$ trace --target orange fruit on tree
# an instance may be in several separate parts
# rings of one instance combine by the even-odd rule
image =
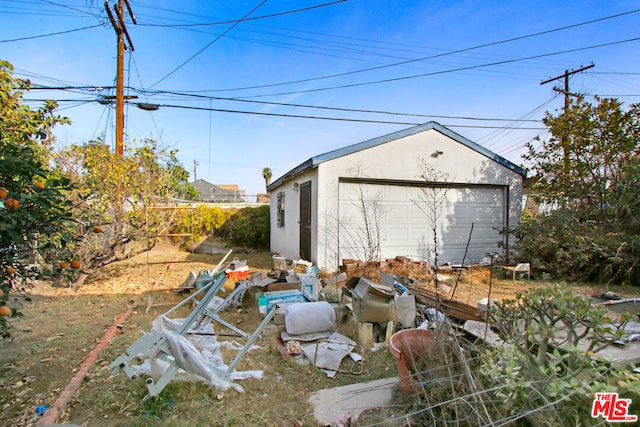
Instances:
[[[79,269],[82,265],[80,261],[76,260],[72,260],[70,264],[71,268],[75,269]]]
[[[4,294],[3,290],[1,288],[0,290],[0,296],[1,298]]]
[[[0,317],[4,317],[9,315],[11,312],[10,308],[6,306],[0,306]]]
[[[15,199],[11,198],[7,198],[4,202],[5,207],[9,208],[10,209],[17,209],[19,206],[19,201]]]
[[[0,187],[0,199],[4,199],[8,194],[8,190],[4,187]]]
[[[93,230],[94,233],[102,233],[103,231],[101,227],[97,225],[95,226],[94,226],[92,230]]]
[[[45,188],[45,185],[43,181],[38,181],[36,183],[35,181],[35,185],[41,190]]]
[[[62,260],[59,264],[60,268],[65,269],[69,267],[69,264],[67,262],[63,261]]]
[[[6,269],[6,273],[11,276],[16,274],[17,272],[17,270],[13,267],[9,267]]]

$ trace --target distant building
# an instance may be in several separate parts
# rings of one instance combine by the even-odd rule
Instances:
[[[256,202],[259,203],[269,203],[270,201],[269,194],[263,193],[258,193],[257,195]]]
[[[208,202],[247,202],[245,192],[244,190],[240,190],[237,185],[215,185],[203,179],[199,179],[191,183],[191,186],[199,192],[201,201]]]

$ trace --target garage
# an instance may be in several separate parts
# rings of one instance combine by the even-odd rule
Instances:
[[[432,263],[437,249],[439,264],[449,262],[455,264],[484,262],[489,254],[499,252],[498,242],[503,239],[499,231],[508,225],[505,209],[505,188],[498,186],[467,186],[427,185],[388,183],[339,182],[339,250],[341,259],[382,259],[403,256]],[[436,232],[437,248],[434,241],[434,227]]]
[[[510,255],[508,248],[514,244],[502,230],[515,227],[520,223],[522,208],[522,188],[525,170],[484,147],[435,122],[429,122],[314,156],[285,173],[268,187],[271,199],[271,250],[293,259],[301,257],[331,271],[339,268],[345,259],[376,261],[402,256],[432,264],[448,263],[469,265],[486,262],[494,253],[507,260]]]

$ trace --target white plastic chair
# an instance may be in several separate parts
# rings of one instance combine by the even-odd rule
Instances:
[[[513,280],[515,281],[517,273],[522,272],[522,273],[526,272],[527,274],[527,279],[530,279],[530,263],[518,263],[513,269]]]

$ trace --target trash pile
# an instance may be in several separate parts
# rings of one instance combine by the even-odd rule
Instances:
[[[380,345],[386,347],[395,332],[403,329],[428,328],[445,321],[445,316],[434,308],[416,304],[416,299],[407,286],[407,280],[380,271],[381,283],[342,272],[329,277],[316,266],[306,260],[290,260],[278,255],[273,256],[274,269],[250,274],[247,262],[236,258],[224,264],[231,251],[214,269],[191,272],[177,290],[194,293],[154,320],[152,328],[112,363],[109,369],[123,371],[132,379],[145,375],[149,396],[156,396],[171,380],[201,381],[224,390],[230,388],[243,389],[233,381],[245,378],[262,378],[262,371],[236,372],[235,367],[245,354],[257,347],[252,344],[264,331],[267,325],[275,326],[275,339],[280,353],[299,362],[315,366],[332,378],[339,373],[359,374],[363,372],[363,349]],[[230,307],[237,307],[248,292],[255,298],[262,321],[254,331],[246,332],[224,319],[220,313]],[[221,345],[239,351],[231,362],[225,363],[220,352]],[[221,335],[217,326],[233,331],[232,335],[245,343],[218,339]],[[189,303],[194,308],[186,318],[172,318],[176,311]],[[351,330],[344,328],[346,318],[350,322]]]

